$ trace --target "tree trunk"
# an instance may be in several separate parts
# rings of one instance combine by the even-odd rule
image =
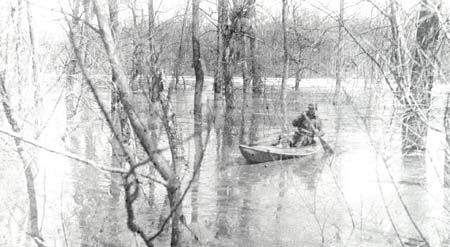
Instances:
[[[249,12],[250,24],[248,32],[249,32],[250,54],[251,68],[252,86],[252,90],[255,95],[261,95],[263,91],[263,83],[261,77],[261,70],[260,65],[257,59],[256,52],[257,48],[255,27],[256,23],[256,10],[255,8],[256,0],[249,0]]]
[[[182,73],[181,68],[184,58],[184,35],[187,18],[187,16],[189,8],[189,0],[188,1],[186,5],[185,12],[183,18],[181,29],[180,39],[180,43],[178,49],[177,58],[175,62],[174,74],[175,76],[175,88],[178,88],[180,73]]]
[[[445,159],[443,173],[443,185],[446,189],[450,187],[450,93],[447,93],[446,108],[445,106],[444,118],[445,138],[446,142],[445,153]]]
[[[132,91],[118,55],[109,24],[104,14],[99,6],[98,0],[94,0],[94,8],[96,15],[103,45],[106,54],[113,73],[116,79],[114,84],[118,91],[120,96],[120,100],[134,132],[149,160],[158,172],[161,177],[167,184],[168,195],[171,200],[171,209],[175,209],[175,205],[177,206],[176,211],[172,218],[172,246],[178,246],[182,243],[178,224],[182,205],[180,194],[180,183],[176,167],[176,140],[177,132],[175,118],[175,114],[171,111],[169,95],[161,95],[162,91],[158,91],[158,98],[163,110],[163,120],[172,153],[173,165],[168,164],[160,152],[157,152],[151,135],[148,134],[149,130],[142,122],[136,112],[135,107],[131,104],[132,96]],[[129,229],[138,234],[145,240],[149,247],[151,242],[133,221],[133,215],[130,215],[128,223]],[[158,75],[156,81],[160,90],[164,82],[159,79],[163,77],[158,69]],[[82,72],[88,83],[92,88],[93,83],[88,76],[86,71],[83,67]],[[133,208],[127,202],[127,212],[133,213]],[[154,104],[150,100],[148,104]],[[101,102],[97,101],[100,106]],[[75,47],[76,54],[78,52]]]
[[[252,100],[252,114],[251,114],[249,131],[248,135],[249,143],[250,144],[256,143],[259,139],[258,132],[259,134],[261,123],[261,118],[260,111],[264,108],[262,100],[264,100],[258,95],[253,95]]]
[[[340,0],[340,7],[338,31],[337,51],[336,62],[336,79],[335,90],[333,98],[333,105],[337,104],[340,92],[340,90],[342,79],[342,64],[343,60],[342,56],[343,56],[342,52],[343,46],[343,34],[344,18],[343,20],[344,12],[344,0]]]
[[[78,105],[76,92],[80,92],[80,83],[75,79],[76,75],[77,62],[75,56],[71,56],[66,66],[66,86],[65,95],[66,117],[66,123],[72,121],[76,114],[77,106]],[[76,35],[81,34],[81,29],[80,21],[76,18],[73,18],[71,23],[72,27]],[[80,0],[74,0],[73,4],[74,6],[72,14],[75,17],[79,17],[80,7]],[[66,127],[66,134],[70,134],[68,133],[72,131]],[[80,41],[78,45],[82,45]],[[77,39],[81,40],[81,38]]]
[[[182,212],[181,211],[182,207],[181,203],[179,206],[179,204],[181,200],[181,193],[180,189],[181,189],[180,185],[178,181],[176,183],[175,181],[171,183],[174,186],[167,189],[168,193],[169,202],[171,210],[175,210],[174,214],[172,216],[171,221],[172,219],[171,247],[181,247],[182,245],[181,235],[180,222],[180,217],[182,216]]]
[[[299,89],[299,87],[301,79],[301,73],[302,69],[300,68],[298,68],[295,73],[295,91],[298,91]]]
[[[111,165],[112,167],[123,168],[125,165],[127,157],[126,157],[125,151],[121,149],[122,145],[129,147],[131,143],[131,130],[128,124],[128,119],[122,105],[119,93],[113,88],[111,91],[111,119],[115,129],[118,130],[117,140],[113,135],[112,142],[112,150]],[[112,0],[108,2],[110,23],[111,23],[112,35],[115,40],[118,35],[119,29],[118,4],[118,0]],[[120,175],[111,173],[111,181],[110,188],[112,196],[118,201],[120,194],[120,185],[116,182],[120,181]],[[116,83],[116,75],[112,72],[112,82]]]
[[[36,49],[34,29],[30,3],[31,2],[27,1],[27,14],[28,26],[31,54],[32,74],[32,78],[31,80],[34,87],[34,109],[35,117],[34,121],[35,135],[35,139],[40,135],[41,121],[39,117],[40,116],[40,112],[42,108],[42,98],[40,94],[40,86],[38,80],[38,75],[37,60]]]
[[[234,108],[234,87],[232,77],[231,66],[231,51],[230,47],[231,37],[230,38],[224,37],[223,60],[222,58],[223,70],[223,75],[225,87],[225,103],[227,112],[231,112]]]
[[[153,0],[148,0],[148,12],[149,16],[148,23],[148,35],[149,53],[150,51],[149,58],[149,65],[150,73],[154,74],[156,72],[154,71],[156,64],[156,56],[153,36],[154,36],[155,16],[154,8],[154,4]]]
[[[287,26],[286,22],[287,12],[287,0],[282,0],[283,5],[282,10],[282,18],[283,40],[283,68],[281,86],[281,110],[283,125],[283,132],[287,133],[287,124],[286,93],[286,85],[288,77],[288,66],[289,66],[288,62],[288,57],[287,36]]]
[[[154,152],[154,148],[152,145],[151,137],[147,134],[149,131],[143,124],[136,114],[131,103],[131,89],[122,67],[121,68],[121,63],[117,54],[114,42],[108,23],[98,7],[99,6],[97,0],[94,0],[95,9],[99,27],[102,32],[101,36],[104,46],[107,55],[114,74],[116,78],[116,82],[115,84],[121,96],[121,102],[133,128],[143,147],[144,151],[148,154],[153,164],[157,169],[164,180],[167,181],[171,178],[172,173],[165,164],[160,154]]]
[[[34,122],[34,138],[39,138],[41,125],[40,112],[42,108],[42,99],[40,95],[40,86],[38,80],[38,74],[36,48],[34,30],[30,3],[27,0],[27,16],[30,46],[31,51],[32,75],[31,82],[34,87],[33,91],[34,101],[34,113],[35,117]],[[32,169],[32,161],[25,161],[25,154],[20,154],[22,151],[18,149],[18,153],[22,160],[24,166],[24,170],[27,183],[27,189],[29,201],[29,210],[30,232],[38,246],[44,246],[42,237],[38,225],[38,214],[36,194],[34,182],[34,176]],[[11,124],[14,117],[11,112],[9,121]],[[34,149],[31,154],[34,159],[37,155]]]
[[[200,0],[193,0],[192,5],[192,38],[193,58],[193,62],[195,73],[196,82],[195,85],[194,108],[194,125],[196,153],[197,154],[201,154],[201,150],[203,150],[202,139],[202,102],[202,98],[204,79],[204,74],[202,66],[200,50],[199,31],[199,6]],[[199,162],[200,158],[198,155],[196,155],[195,163]]]
[[[28,68],[26,66],[29,62],[25,56],[27,41],[31,46],[31,81],[33,89],[35,103],[39,103],[38,101],[39,91],[37,91],[38,84],[37,77],[37,70],[34,34],[31,12],[29,2],[25,7],[21,0],[17,0],[17,6],[12,3],[10,12],[15,33],[7,34],[7,36],[11,35],[14,39],[14,56],[9,62],[13,64],[10,68],[14,68],[11,74],[7,65],[0,75],[0,102],[3,108],[4,115],[11,129],[19,136],[23,136],[27,130],[22,129],[23,124],[17,121],[22,118],[21,114],[24,108],[22,107],[23,99],[27,90],[22,87],[26,84]],[[35,155],[34,152],[27,152],[20,138],[15,138],[14,141],[17,154],[19,159],[22,164],[26,185],[28,201],[27,219],[28,223],[26,230],[27,235],[40,247],[45,246],[39,227],[38,208],[34,180],[36,175],[33,171]],[[23,20],[22,11],[26,7],[29,32],[29,38],[28,42],[22,35],[23,29],[22,22]],[[11,95],[15,95],[6,86],[17,87],[17,111],[14,110],[11,99]],[[9,60],[9,54],[5,54],[5,61]],[[37,115],[34,123],[38,123],[39,119]],[[9,53],[7,45],[5,53]],[[34,110],[41,106],[35,105]],[[33,134],[37,136],[37,130]],[[35,129],[38,130],[38,125]]]
[[[240,47],[238,60],[241,64],[241,68],[243,81],[242,95],[241,114],[241,118],[240,139],[240,143],[246,143],[245,140],[245,120],[246,110],[248,107],[247,96],[248,92],[248,87],[250,80],[250,78],[248,74],[247,55],[246,40],[244,35],[239,35]]]
[[[21,140],[19,138],[15,138],[15,142],[16,150],[21,161],[23,166],[27,187],[27,192],[29,204],[28,207],[28,232],[30,236],[39,247],[45,247],[39,228],[38,212],[36,194],[34,182],[34,178],[35,176],[32,171],[32,166],[33,162],[28,155],[25,150]],[[23,132],[18,123],[14,112],[11,106],[8,93],[6,90],[5,79],[2,74],[0,77],[0,97],[3,108],[4,113],[9,124],[11,128],[14,132],[20,136],[22,136]]]
[[[226,15],[226,4],[225,0],[218,0],[218,17],[217,32],[216,45],[217,49],[216,68],[214,79],[214,100],[216,105],[218,100],[219,100],[222,93],[222,89],[224,81],[223,74],[224,74],[223,69],[222,61],[223,57],[223,29],[225,25]]]
[[[428,0],[422,0],[416,34],[416,40],[417,46],[415,50],[412,68],[409,90],[411,97],[410,101],[405,101],[405,109],[403,114],[402,137],[402,150],[407,153],[419,150],[425,150],[426,146],[426,140],[428,127],[426,123],[431,102],[431,93],[433,86],[435,69],[437,63],[436,58],[437,46],[437,42],[439,34],[439,20],[436,12],[428,6]]]
[[[233,91],[234,89],[232,77],[232,66],[231,61],[232,57],[231,44],[231,40],[234,32],[232,24],[230,18],[230,13],[229,7],[227,2],[223,7],[223,14],[224,19],[223,21],[224,25],[222,28],[222,63],[221,61],[223,75],[222,76],[225,88],[225,100],[226,112],[231,113],[226,116],[232,116],[231,112],[233,111],[234,107],[234,95]]]

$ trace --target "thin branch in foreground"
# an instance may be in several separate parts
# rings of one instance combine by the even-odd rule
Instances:
[[[20,140],[20,141],[31,145],[39,148],[48,152],[60,155],[78,161],[82,163],[90,166],[98,170],[106,171],[111,172],[125,172],[125,170],[117,168],[100,165],[91,160],[83,158],[75,154],[65,151],[58,150],[52,149],[46,146],[35,141],[29,140],[19,135],[6,130],[0,129],[0,133],[11,137]]]
[[[213,119],[211,118],[208,122],[207,130],[207,135],[205,139],[204,147],[199,157],[199,159],[195,165],[194,163],[194,168],[195,168],[192,176],[180,199],[161,225],[159,230],[148,239],[150,241],[154,240],[157,237],[162,233],[166,225],[183,201],[187,193],[195,180],[195,178],[198,174],[200,170],[200,164],[202,163],[206,149],[207,148],[210,137],[210,135],[212,128]]]
[[[100,109],[114,137],[118,142],[121,149],[125,154],[127,158],[127,160],[131,165],[133,162],[132,157],[128,149],[124,145],[120,139],[118,132],[114,126],[111,119],[108,114],[104,106],[101,102],[99,95],[96,89],[92,80],[87,71],[80,53],[79,49],[76,44],[75,37],[72,27],[69,21],[65,15],[66,21],[69,27],[69,39],[73,48],[79,65],[84,78],[88,85],[94,97],[96,102]]]

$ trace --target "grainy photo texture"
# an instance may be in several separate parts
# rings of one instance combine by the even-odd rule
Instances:
[[[150,247],[154,246],[319,247],[450,247],[450,40],[450,1],[444,0],[0,0],[0,189],[0,246],[11,247]]]

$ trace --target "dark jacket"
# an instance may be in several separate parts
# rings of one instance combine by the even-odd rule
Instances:
[[[292,125],[297,128],[299,133],[301,134],[305,134],[310,136],[314,136],[314,128],[319,131],[321,130],[320,121],[315,114],[311,114],[308,112],[304,112],[299,116],[295,119],[293,120]],[[311,125],[312,123],[314,127],[312,129]]]

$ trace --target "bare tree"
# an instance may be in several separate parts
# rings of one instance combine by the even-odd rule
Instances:
[[[294,87],[295,91],[299,91],[300,82],[306,71],[318,73],[318,68],[320,63],[313,58],[313,55],[320,52],[321,46],[326,43],[327,37],[330,27],[323,25],[324,20],[317,18],[311,18],[311,16],[305,16],[306,11],[302,12],[300,11],[299,5],[292,5],[292,21],[293,25],[289,27],[289,31],[293,33],[293,37],[290,41],[289,46],[293,47],[291,53],[289,53],[289,60],[296,66],[293,66],[295,70],[295,85]]]
[[[417,29],[414,29],[416,35],[412,46],[414,50],[410,51],[402,25],[399,23],[398,4],[395,0],[389,1],[389,14],[380,9],[378,5],[374,5],[389,21],[390,34],[389,45],[390,57],[388,60],[385,56],[371,53],[367,47],[344,25],[343,28],[361,49],[377,67],[384,78],[384,80],[394,95],[404,107],[404,112],[402,118],[402,151],[406,153],[425,150],[427,134],[427,130],[429,126],[428,112],[431,104],[431,91],[433,87],[434,77],[434,72],[437,67],[437,57],[440,26],[438,15],[439,8],[433,8],[441,4],[431,3],[427,0],[421,1],[419,16],[417,23]]]
[[[39,247],[45,247],[45,245],[41,233],[39,229],[39,223],[37,206],[36,193],[34,182],[35,175],[33,174],[32,167],[33,162],[31,157],[27,154],[23,146],[21,138],[15,138],[16,150],[22,163],[26,180],[29,205],[28,206],[28,216],[29,224],[28,229],[29,235],[35,242]],[[23,130],[20,127],[18,123],[16,114],[11,106],[11,103],[9,97],[9,92],[6,90],[5,81],[2,75],[0,78],[0,94],[2,102],[4,112],[9,124],[14,132],[19,135],[22,135]]]
[[[337,45],[336,66],[336,79],[335,92],[333,98],[333,104],[336,104],[339,96],[342,79],[342,66],[343,60],[342,56],[343,42],[343,35],[344,29],[343,31],[344,19],[344,0],[340,0],[340,9],[338,23],[338,36]]]
[[[77,63],[76,59],[74,55],[70,55],[68,58],[68,61],[66,65],[66,93],[65,97],[66,115],[66,120],[67,122],[71,121],[75,117],[77,109],[79,96],[75,93],[80,91],[79,83],[77,83],[76,77]],[[79,45],[83,45],[82,37],[83,33],[82,34],[81,12],[81,0],[74,0],[72,6],[73,4],[72,15],[72,27],[76,30],[76,34],[82,36],[77,39],[81,41]],[[72,130],[66,128],[66,134],[69,134]]]
[[[286,134],[287,132],[287,120],[286,97],[286,85],[288,77],[289,61],[289,56],[287,44],[287,25],[286,21],[287,15],[287,7],[288,9],[287,3],[288,5],[287,0],[282,0],[282,22],[283,44],[283,68],[281,84],[281,109],[283,124],[283,129]]]
[[[261,66],[256,55],[257,48],[255,27],[256,25],[256,0],[249,0],[248,2],[249,8],[248,12],[250,23],[248,31],[249,35],[250,51],[251,70],[252,82],[252,90],[255,95],[261,95],[263,91],[263,85],[261,77]]]
[[[31,62],[32,76],[31,80],[34,87],[34,111],[36,114],[34,122],[35,126],[35,134],[36,136],[40,134],[41,122],[39,117],[40,115],[39,113],[42,108],[42,98],[40,94],[41,90],[40,91],[40,86],[38,80],[38,70],[37,59],[36,48],[35,33],[33,25],[33,16],[31,11],[31,7],[29,1],[27,1],[27,15],[28,29],[30,45],[31,53]]]
[[[111,118],[116,128],[120,129],[119,134],[120,137],[118,141],[113,138],[113,155],[112,159],[113,167],[123,167],[125,162],[126,162],[124,158],[125,154],[121,151],[120,146],[122,144],[128,145],[130,141],[130,132],[128,124],[128,120],[122,106],[119,93],[113,88],[111,94]],[[109,17],[111,25],[112,35],[115,40],[119,34],[119,6],[117,0],[113,0],[108,2],[109,13]],[[112,72],[112,82],[115,83],[116,79],[116,75]],[[121,144],[116,143],[121,141]]]
[[[222,34],[222,58],[221,65],[222,75],[225,91],[226,112],[231,112],[234,107],[234,97],[232,75],[233,77],[232,66],[232,55],[231,44],[233,36],[235,29],[236,20],[232,16],[229,3],[225,1],[225,3],[222,8],[223,13],[222,14],[223,19]]]
[[[170,213],[166,221],[170,219],[172,223],[171,246],[180,246],[181,242],[180,219],[181,215],[182,195],[179,177],[177,173],[178,161],[177,146],[176,138],[178,137],[175,117],[170,105],[168,95],[160,91],[157,99],[162,109],[162,121],[166,130],[172,155],[172,160],[169,164],[156,149],[148,128],[145,126],[137,115],[131,100],[131,88],[126,75],[122,67],[122,63],[118,55],[111,28],[98,2],[94,0],[94,9],[98,23],[99,33],[115,79],[113,82],[118,91],[123,108],[135,134],[148,158],[164,181],[170,204]],[[127,161],[130,165],[130,171],[125,177],[125,191],[128,219],[128,226],[130,230],[137,233],[141,236],[148,246],[152,246],[153,239],[163,231],[159,230],[154,236],[150,236],[142,230],[135,221],[135,213],[133,208],[133,204],[140,193],[140,189],[135,172],[136,168],[147,163],[135,163],[130,154],[123,149],[127,155]],[[91,89],[95,90],[95,87],[89,77],[80,58],[78,49],[73,41],[73,32],[71,32],[71,38],[72,44],[77,55],[77,60],[82,70],[83,74]],[[155,82],[159,84],[158,88],[162,89],[162,73],[157,71]],[[112,126],[110,126],[114,131],[116,138],[118,131]],[[97,104],[102,105],[101,101],[97,101]]]
[[[224,18],[223,21],[223,26],[221,27],[222,33],[222,55],[221,66],[222,74],[225,90],[225,95],[226,115],[230,116],[233,111],[234,107],[234,93],[233,76],[235,61],[234,57],[235,55],[235,49],[232,49],[232,45],[236,35],[238,35],[241,31],[240,26],[241,20],[248,17],[248,2],[233,1],[233,8],[230,8],[230,3],[224,3],[221,9],[224,12],[220,15]],[[227,118],[228,124],[232,124],[232,117]]]
[[[185,12],[184,12],[180,36],[180,41],[177,54],[177,58],[175,62],[174,74],[175,76],[175,87],[178,87],[179,81],[179,76],[180,78],[182,72],[181,70],[181,66],[183,62],[185,54],[184,47],[184,36],[187,18],[190,2],[190,0],[188,0],[186,4]]]
[[[36,91],[37,77],[37,69],[34,33],[30,5],[27,4],[28,29],[30,41],[22,39],[23,26],[22,25],[22,12],[24,8],[23,2],[19,0],[16,5],[12,4],[9,14],[10,21],[14,26],[14,33],[7,33],[14,38],[14,56],[10,57],[9,45],[6,45],[5,60],[14,65],[10,67],[2,64],[0,75],[0,100],[7,122],[14,133],[18,136],[24,136],[25,132],[24,125],[21,121],[20,111],[23,110],[22,101],[19,99],[15,108],[11,98],[14,94],[12,91],[16,88],[18,99],[24,98],[25,91],[22,87],[27,78],[23,76],[26,63],[28,62],[22,58],[28,55],[28,50],[24,49],[26,41],[32,43],[30,53],[32,57],[31,64],[32,71],[31,86]],[[26,185],[28,204],[27,217],[28,221],[27,234],[35,243],[38,247],[46,247],[45,243],[39,227],[39,219],[36,190],[34,181],[36,175],[34,171],[33,172],[35,155],[31,152],[27,152],[21,138],[15,137],[14,140],[15,147],[19,160],[22,164]],[[33,92],[36,100],[38,100],[37,96],[39,92]]]
[[[149,62],[150,71],[153,72],[154,70],[154,66],[156,66],[157,59],[156,50],[155,52],[154,36],[155,22],[154,1],[152,0],[148,0],[148,12],[149,16],[148,23],[148,42],[150,55]]]
[[[444,114],[444,118],[445,138],[447,146],[445,150],[445,160],[443,176],[443,184],[445,188],[449,188],[450,186],[450,93],[447,93],[446,105]]]
[[[218,5],[217,3],[218,11],[217,28],[216,47],[217,51],[216,64],[214,78],[214,96],[215,104],[216,106],[222,92],[223,82],[224,79],[223,76],[223,67],[222,63],[223,55],[223,28],[225,25],[224,20],[225,22],[227,11],[226,13],[227,8],[225,0],[218,0]]]
[[[195,131],[196,156],[195,160],[198,161],[201,157],[201,150],[203,149],[202,138],[202,98],[204,79],[203,65],[202,64],[200,55],[199,24],[199,0],[192,0],[192,37],[193,59],[193,64],[195,72],[196,83],[195,84],[194,109],[194,133]]]
[[[418,150],[425,150],[428,126],[426,122],[421,119],[417,112],[422,112],[428,119],[428,114],[431,104],[431,92],[433,87],[435,70],[437,67],[437,56],[440,27],[439,19],[436,12],[429,4],[429,0],[422,0],[417,23],[416,40],[416,46],[414,50],[414,56],[412,62],[410,81],[408,91],[410,92],[404,97],[410,97],[412,100],[404,100],[405,110],[403,114],[402,137],[403,144],[402,149],[407,152]],[[440,3],[433,5],[440,6]]]

